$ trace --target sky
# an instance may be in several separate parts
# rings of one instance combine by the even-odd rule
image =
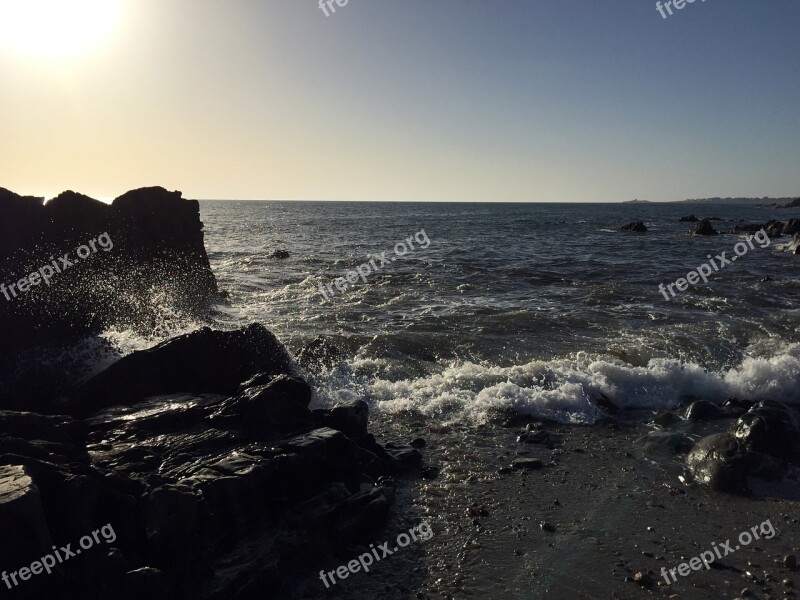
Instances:
[[[0,0],[0,185],[19,193],[52,196],[68,188],[99,198],[113,198],[130,189],[152,185],[181,190],[190,199],[242,199],[433,201],[619,201],[637,198],[658,201],[719,196],[800,196],[800,4],[797,0],[697,0],[664,19],[651,0],[350,0],[326,14],[314,0],[37,0]]]

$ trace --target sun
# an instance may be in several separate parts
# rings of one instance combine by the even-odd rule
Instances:
[[[0,0],[0,48],[21,55],[58,59],[67,58],[94,50],[108,37],[121,15],[123,0]]]

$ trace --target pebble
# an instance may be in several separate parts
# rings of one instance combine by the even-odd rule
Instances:
[[[541,529],[544,531],[551,532],[555,532],[556,528],[551,524],[543,520],[540,524]]]
[[[513,461],[511,466],[515,469],[542,469],[544,465],[542,461],[538,459],[528,458],[521,458]]]
[[[792,569],[796,568],[797,564],[797,559],[795,555],[792,554],[784,556],[783,563],[786,568]]]

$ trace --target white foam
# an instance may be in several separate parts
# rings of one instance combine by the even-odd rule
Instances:
[[[512,408],[519,413],[566,422],[593,423],[604,414],[594,402],[602,394],[621,408],[665,409],[673,407],[685,396],[704,398],[720,403],[732,397],[755,400],[772,398],[790,403],[800,403],[800,344],[791,344],[764,356],[747,357],[736,367],[718,372],[708,371],[699,365],[672,359],[651,359],[646,366],[635,366],[608,356],[590,356],[582,352],[568,358],[504,367],[456,361],[445,365],[437,372],[418,378],[397,379],[379,369],[374,361],[358,360],[339,367],[314,383],[319,389],[316,402],[323,405],[342,400],[365,399],[373,410],[389,413],[417,412],[440,422],[464,421],[485,422],[496,409]]]

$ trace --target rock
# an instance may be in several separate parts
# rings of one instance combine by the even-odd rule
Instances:
[[[718,233],[713,227],[708,219],[704,219],[704,220],[700,222],[687,232],[691,235],[703,235],[705,236],[718,235]]]
[[[793,236],[800,233],[800,219],[793,219],[789,219],[783,229],[783,234]]]
[[[260,372],[255,375],[246,381],[242,382],[236,392],[237,395],[250,388],[268,385],[277,376],[273,373],[269,372]]]
[[[19,438],[27,440],[39,440],[59,444],[78,444],[82,442],[85,432],[85,427],[80,423],[67,416],[59,415],[47,416],[29,412],[0,411],[0,435]]]
[[[512,469],[516,469],[519,470],[523,469],[530,470],[538,470],[543,468],[543,463],[541,460],[532,458],[520,458],[513,461],[511,465]]]
[[[331,368],[340,360],[340,352],[334,344],[325,338],[321,337],[317,337],[302,348],[297,357],[297,362],[305,368],[313,371],[321,369],[322,367]]]
[[[757,224],[738,224],[730,230],[730,234],[742,234],[753,233],[757,232],[766,227],[765,225]],[[779,225],[782,229],[782,223],[778,223],[771,221],[774,230],[776,225]],[[776,234],[780,236],[780,233]]]
[[[536,430],[534,431],[527,431],[518,436],[517,441],[518,443],[537,444],[547,445],[552,443],[551,435],[547,431],[541,430]]]
[[[49,285],[37,285],[7,301],[0,302],[0,338],[5,341],[3,351],[13,351],[61,336],[71,339],[96,333],[113,325],[150,331],[165,305],[198,317],[203,316],[218,290],[204,246],[198,201],[181,199],[181,193],[153,187],[130,191],[114,200],[110,205],[71,191],[65,192],[45,204],[38,198],[23,197],[0,189],[0,282],[16,282],[53,262],[52,257],[68,256],[64,269],[49,276]]]
[[[746,451],[735,437],[725,432],[705,437],[698,441],[688,454],[686,458],[687,467],[697,481],[706,484],[719,491],[742,494],[748,490],[747,482]]]
[[[287,250],[283,249],[278,249],[280,250],[276,250],[270,254],[270,258],[277,259],[286,259],[290,257],[290,253]]]
[[[778,207],[781,208],[796,208],[800,207],[800,198],[791,201],[785,205]]]
[[[20,465],[2,465],[0,469],[0,531],[3,539],[13,543],[4,544],[0,551],[0,561],[4,567],[16,568],[27,565],[51,551],[53,543],[44,512],[38,487],[34,483],[30,468]]]
[[[678,219],[679,222],[696,222],[700,220],[694,215],[688,215],[690,216],[685,216]]]
[[[224,418],[240,419],[240,428],[249,434],[258,437],[267,436],[276,432],[290,433],[304,428],[308,429],[312,424],[312,413],[308,409],[312,393],[310,386],[301,378],[285,375],[277,375],[266,385],[247,388],[244,392],[227,401],[212,415],[211,419]]]
[[[641,586],[646,588],[652,586],[654,582],[652,577],[648,573],[644,571],[638,571],[633,578],[634,582]]]
[[[548,522],[544,521],[540,522],[540,527],[542,531],[544,531],[552,533],[556,532],[556,530],[555,526],[554,526]]]
[[[794,410],[783,403],[771,401],[764,401],[757,404],[740,417],[734,426],[733,433],[749,450],[764,453],[800,465],[800,423]]]
[[[768,481],[777,481],[783,479],[787,472],[786,462],[772,456],[748,449],[746,445],[734,436],[726,433],[722,433],[703,438],[694,446],[687,456],[686,461],[690,471],[697,481],[709,485],[717,490],[730,493],[745,494],[750,492],[748,478],[753,477]]]
[[[718,406],[706,400],[700,400],[692,403],[687,409],[685,414],[685,418],[690,421],[703,421],[724,418],[727,416]]]
[[[147,350],[135,352],[123,358],[81,386],[73,395],[70,411],[76,414],[87,414],[109,406],[132,403],[148,397],[183,392],[233,394],[241,383],[259,372],[273,375],[292,374],[292,363],[287,351],[274,335],[260,324],[254,324],[236,331],[216,331],[207,327],[172,339]]]
[[[395,467],[399,470],[405,470],[420,466],[422,462],[422,455],[418,450],[410,446],[402,444],[397,444],[390,442],[385,445],[386,451],[392,459]]]
[[[391,472],[396,472],[414,468],[420,466],[422,461],[422,455],[418,450],[407,445],[390,442],[386,444],[385,448],[379,445],[375,440],[373,435],[369,434],[359,440],[359,445],[362,449],[366,450],[381,460],[383,464],[383,468]]]
[[[321,409],[313,411],[315,420],[318,425],[332,428],[340,431],[352,439],[358,441],[367,435],[367,428],[369,416],[369,409],[367,404],[361,400],[350,403],[344,403],[337,406],[332,409]]]
[[[425,439],[423,438],[416,438],[410,442],[409,445],[414,448],[419,449],[425,448],[427,444]]]
[[[636,443],[641,445],[650,450],[668,450],[673,453],[678,454],[682,454],[688,451],[692,445],[686,434],[678,432],[660,431],[651,431],[646,435],[637,439]]]
[[[636,232],[647,232],[647,228],[643,222],[640,221],[636,222],[629,223],[621,227],[621,231]]]
[[[323,562],[323,554],[359,541],[360,535],[375,540],[395,497],[392,485],[367,484],[420,459],[416,450],[407,446],[390,446],[385,450],[371,439],[380,458],[338,431],[323,427],[282,437],[288,402],[309,414],[310,391],[302,380],[279,375],[265,385],[246,388],[242,397],[227,398],[216,395],[155,397],[133,406],[108,408],[87,420],[89,446],[96,469],[121,475],[136,495],[141,516],[129,539],[142,539],[142,546],[126,549],[160,571],[171,591],[169,598],[230,597],[244,586],[268,585],[277,598],[286,595],[280,586],[290,586],[296,577]],[[152,573],[143,576],[147,581],[158,576]]]
[[[126,597],[132,600],[145,598],[155,600],[169,600],[176,598],[177,586],[161,570],[150,567],[145,567],[128,572],[125,577],[124,590]]]
[[[206,535],[202,528],[205,520],[203,498],[189,486],[166,484],[151,491],[142,497],[142,520],[147,549],[150,556],[160,564],[179,569],[185,569],[205,558],[203,548],[206,542]]]
[[[660,427],[667,428],[676,423],[681,422],[681,418],[673,412],[662,412],[654,418],[654,423]]]
[[[783,564],[786,568],[791,569],[795,569],[797,566],[797,559],[795,555],[790,554],[783,557]]]

